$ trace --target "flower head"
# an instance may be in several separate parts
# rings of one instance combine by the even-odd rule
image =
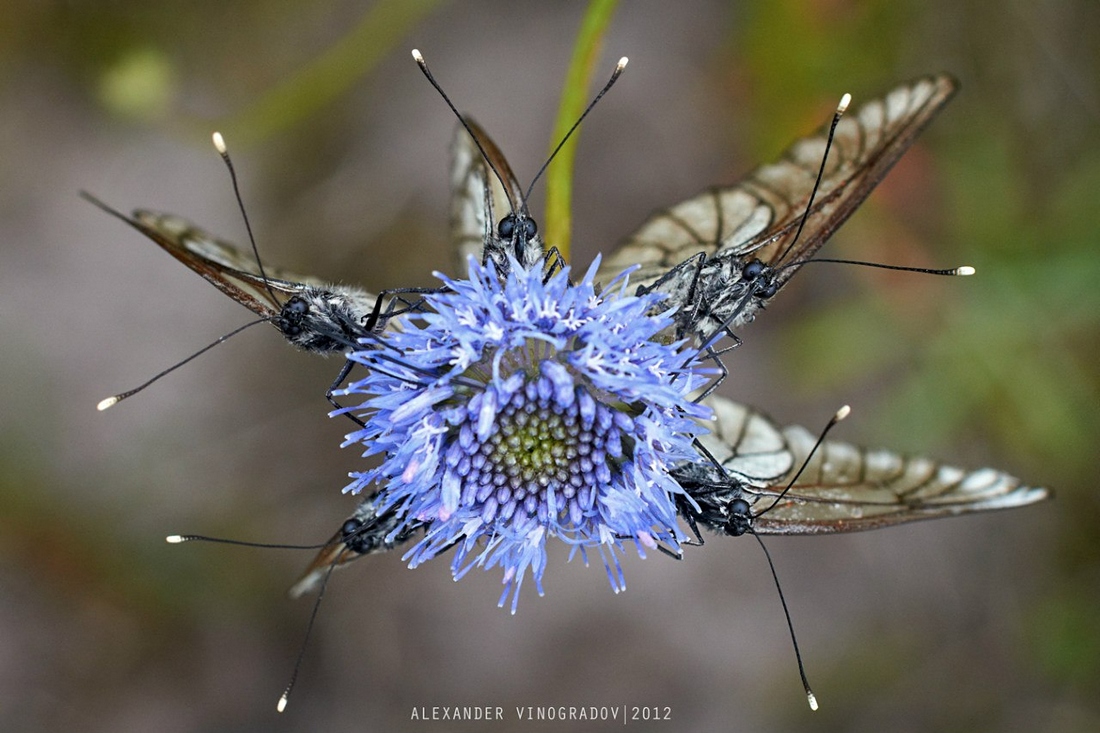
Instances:
[[[632,540],[640,553],[662,541],[676,550],[682,537],[676,523],[675,496],[684,492],[671,475],[675,466],[699,458],[692,444],[710,410],[688,398],[707,378],[692,349],[653,340],[673,323],[668,314],[649,316],[660,295],[627,295],[625,277],[599,293],[592,281],[598,261],[578,284],[569,283],[567,267],[545,281],[541,267],[526,270],[513,261],[506,278],[471,259],[468,280],[443,279],[446,292],[428,297],[429,312],[408,314],[399,327],[384,333],[382,347],[358,352],[351,357],[368,367],[369,375],[346,390],[368,396],[361,406],[366,426],[347,438],[384,457],[379,467],[355,475],[348,491],[357,492],[376,484],[381,487],[383,508],[396,507],[405,520],[394,532],[422,523],[427,533],[405,556],[413,567],[454,546],[453,573],[457,579],[475,566],[504,568],[502,606],[511,591],[513,613],[524,577],[529,569],[541,596],[547,539],[555,536],[583,553],[592,546],[601,554],[614,590],[625,587],[615,551]]]

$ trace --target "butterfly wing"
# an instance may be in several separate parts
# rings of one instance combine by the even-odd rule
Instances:
[[[154,241],[163,249],[233,299],[261,316],[271,317],[279,314],[282,303],[273,299],[272,292],[284,302],[310,288],[333,288],[316,278],[292,274],[276,268],[265,268],[268,279],[266,284],[251,253],[246,253],[232,244],[214,237],[180,217],[174,215],[138,210],[130,218],[87,193],[82,192],[82,196],[101,209],[128,224]]]
[[[266,279],[252,255],[214,237],[177,216],[139,210],[130,218],[87,193],[81,193],[85,199],[149,237],[169,253],[234,300],[271,322],[292,344],[307,351],[325,355],[357,348],[376,321],[372,317],[378,298],[358,288],[329,284],[315,278],[292,274],[276,268],[265,267]]]
[[[782,286],[799,268],[782,266],[808,259],[856,209],[955,92],[956,82],[946,74],[913,80],[845,115],[839,122],[818,191],[801,233],[794,239],[810,199],[825,151],[828,127],[795,142],[777,162],[761,166],[732,186],[713,188],[651,217],[602,264],[598,278],[605,283],[630,265],[641,265],[630,282],[668,292],[676,305],[689,301],[695,271],[691,268],[674,269],[691,258],[704,255],[713,266],[712,277],[720,281],[714,287],[733,287],[747,261],[758,259],[775,271],[775,285]]]
[[[472,255],[482,262],[487,243],[494,239],[496,224],[500,218],[512,212],[511,196],[517,201],[523,201],[523,192],[504,156],[484,131],[473,119],[465,117],[468,129],[460,124],[456,128],[452,142],[451,193],[451,231],[460,273],[465,271],[467,258]],[[479,149],[478,141],[509,188],[507,193],[499,179],[493,174],[485,157]]]
[[[728,496],[748,500],[755,516],[753,530],[760,534],[822,534],[872,529],[912,521],[1024,506],[1050,498],[1049,489],[1026,486],[1010,475],[988,468],[969,470],[948,466],[927,458],[903,456],[887,450],[862,448],[838,441],[825,441],[807,462],[817,436],[796,425],[781,429],[757,412],[717,395],[707,399],[716,416],[712,434],[700,440],[720,461],[739,487],[729,486]],[[806,466],[796,482],[775,507],[760,513],[772,505],[805,462]],[[714,485],[696,492],[714,494]]]
[[[526,211],[514,211],[514,205],[524,208],[525,194],[503,154],[483,129],[471,117],[464,117],[465,125],[458,124],[452,143],[450,224],[459,272],[465,272],[467,258],[472,255],[482,262],[493,261],[501,272],[507,261],[508,246],[513,241],[498,236],[497,226],[501,219],[510,214],[526,216]],[[523,239],[523,262],[541,261],[543,245],[538,235]],[[500,178],[492,172],[495,168]]]

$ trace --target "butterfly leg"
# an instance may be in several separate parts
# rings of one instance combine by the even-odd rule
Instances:
[[[697,522],[694,513],[685,501],[681,509],[681,513],[695,537],[695,540],[685,540],[684,544],[692,546],[696,546],[700,547],[704,545],[705,541],[699,530]]]
[[[707,359],[711,360],[717,367],[719,371],[719,376],[698,396],[693,401],[698,403],[710,396],[729,375],[728,369],[720,357],[722,352],[716,352],[711,346],[706,347]]]
[[[326,392],[325,396],[329,403],[346,417],[354,422],[361,428],[367,427],[364,422],[356,416],[350,412],[336,400],[334,394],[340,387],[347,378],[355,363],[350,359],[346,359],[341,369],[337,376]]]
[[[677,561],[683,560],[683,556],[682,552],[676,552],[660,544],[656,545],[657,550]],[[696,543],[684,541],[686,542],[683,544],[690,544],[694,545]]]
[[[550,279],[559,271],[564,268],[566,264],[557,247],[551,247],[545,254],[544,262],[546,263],[546,276],[544,283]]]
[[[683,556],[682,552],[678,552],[668,548],[661,544],[656,544],[656,549],[662,553],[676,560],[683,560]],[[628,541],[637,539],[632,535],[616,535],[614,539]],[[685,541],[684,544],[688,544],[695,545],[695,542]]]
[[[382,290],[377,297],[371,312],[364,320],[363,324],[366,329],[373,332],[378,330],[379,321],[383,322],[383,329],[388,320],[398,315],[418,309],[423,303],[424,299],[417,299],[414,303],[399,296],[411,294],[427,295],[447,292],[448,288],[396,288]],[[390,301],[384,313],[382,308],[388,298]],[[400,308],[395,308],[395,303],[402,303],[406,307]]]
[[[682,313],[678,325],[678,338],[684,338],[693,334],[694,327],[702,316],[709,312],[709,302],[700,285],[707,258],[706,252],[701,252],[677,266],[674,270],[683,268],[689,270],[694,269],[684,303],[690,304],[690,314],[685,318]]]

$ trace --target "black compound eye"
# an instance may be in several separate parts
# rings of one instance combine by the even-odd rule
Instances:
[[[755,293],[756,296],[765,299],[770,298],[776,294],[778,288],[775,282],[773,281],[757,289]]]
[[[502,238],[509,239],[512,237],[515,231],[516,217],[514,214],[509,214],[500,221],[498,225],[498,233]]]
[[[284,314],[278,318],[276,324],[279,329],[284,335],[294,337],[302,332],[300,315],[292,312],[288,316],[284,308]]]
[[[284,311],[290,314],[303,315],[309,311],[309,304],[302,298],[294,295],[283,307]]]
[[[726,524],[726,531],[732,536],[740,536],[750,530],[753,517],[751,513],[751,507],[748,502],[743,499],[734,499],[728,504],[727,509],[729,514],[729,518]]]
[[[756,280],[763,272],[765,268],[764,264],[759,259],[754,259],[744,266],[742,273],[742,277],[744,280],[751,281]]]
[[[527,239],[531,239],[536,235],[538,230],[536,222],[532,219],[529,218],[524,221],[525,234]]]
[[[354,518],[350,518],[341,526],[341,535],[344,539],[346,541],[360,529],[363,525],[362,521]]]

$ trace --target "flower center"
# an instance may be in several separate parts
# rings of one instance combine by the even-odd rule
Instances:
[[[505,474],[512,482],[520,481],[528,485],[538,483],[544,486],[551,480],[563,483],[569,479],[568,470],[571,462],[578,454],[577,446],[581,439],[577,434],[577,412],[563,414],[546,408],[528,411],[529,405],[510,404],[498,417],[498,430],[481,449],[494,471]],[[591,450],[586,441],[586,449]]]
[[[566,390],[558,390],[545,374],[527,382],[507,396],[500,395],[491,433],[483,441],[471,440],[483,415],[481,401],[467,402],[464,418],[448,451],[448,462],[461,484],[461,505],[477,509],[484,522],[500,519],[524,526],[529,520],[576,527],[592,509],[595,487],[606,484],[623,452],[622,418],[616,418],[617,411],[597,401],[583,384],[571,384]]]

